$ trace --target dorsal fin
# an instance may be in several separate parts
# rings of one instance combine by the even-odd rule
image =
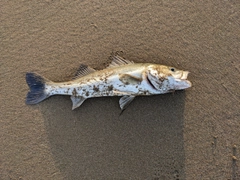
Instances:
[[[73,79],[76,79],[82,77],[91,73],[95,71],[97,71],[92,68],[86,65],[82,64],[81,64],[75,75]]]
[[[134,62],[132,61],[127,60],[123,58],[118,55],[114,55],[116,56],[112,56],[112,61],[109,65],[108,68],[110,68],[123,65],[130,64],[134,64]]]

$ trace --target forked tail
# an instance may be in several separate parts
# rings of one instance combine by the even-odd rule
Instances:
[[[45,91],[45,84],[48,80],[35,73],[29,72],[30,73],[26,73],[26,81],[30,89],[26,97],[26,104],[36,104],[40,102],[49,97],[49,96]]]

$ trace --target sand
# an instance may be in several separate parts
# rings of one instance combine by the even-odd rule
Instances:
[[[240,24],[239,1],[187,1],[183,0],[175,1],[68,1],[10,1],[2,0],[0,4],[0,72],[0,98],[1,104],[0,123],[0,179],[123,179],[176,179],[219,179],[240,179],[240,89]],[[125,58],[137,62],[150,62],[168,65],[191,71],[189,78],[193,84],[192,88],[172,94],[136,98],[120,117],[119,97],[112,97],[89,99],[79,108],[72,111],[69,96],[54,96],[37,105],[25,105],[25,98],[28,88],[25,79],[25,73],[31,71],[37,72],[54,81],[70,80],[81,63],[87,64],[98,70],[107,66],[111,52],[122,51]]]

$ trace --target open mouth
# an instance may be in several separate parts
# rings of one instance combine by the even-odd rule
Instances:
[[[174,79],[179,82],[180,84],[181,82],[181,89],[184,89],[192,86],[192,83],[188,80],[187,79],[189,72],[187,71],[183,71],[181,77],[179,78]]]
[[[183,71],[181,76],[180,79],[182,80],[186,80],[188,76],[189,72],[187,71]]]
[[[180,77],[174,78],[178,81],[187,80],[187,79],[189,72],[187,71],[183,71]]]

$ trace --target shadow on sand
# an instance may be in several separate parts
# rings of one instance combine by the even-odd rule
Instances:
[[[119,117],[121,111],[118,105],[119,97],[96,98],[89,99],[79,108],[73,111],[71,109],[71,102],[69,96],[58,96],[52,97],[40,104],[40,108],[45,119],[45,123],[53,156],[58,167],[66,179],[117,179],[185,179],[184,165],[185,157],[183,139],[184,107],[185,91],[179,91],[174,94],[169,94],[147,97],[137,97]]]

